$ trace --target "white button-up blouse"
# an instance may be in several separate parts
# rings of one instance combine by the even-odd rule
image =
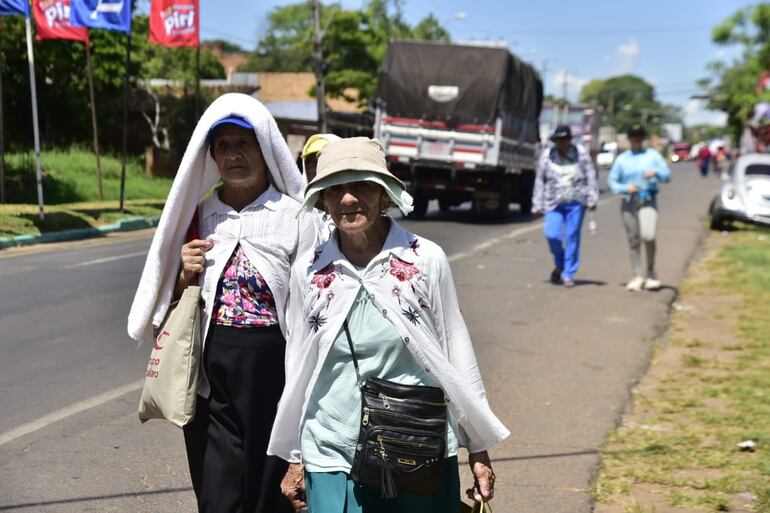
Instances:
[[[220,200],[216,193],[202,203],[199,209],[200,239],[212,239],[215,243],[206,253],[206,267],[201,280],[203,307],[203,314],[201,319],[202,339],[205,343],[216,295],[218,283],[229,259],[239,244],[249,261],[264,278],[274,297],[280,326],[285,336],[289,321],[286,317],[286,308],[288,303],[290,270],[296,255],[310,252],[317,242],[314,220],[306,214],[300,213],[301,205],[295,200],[279,191],[272,185],[253,202],[238,212]]]
[[[436,377],[444,391],[457,424],[459,444],[474,453],[484,450],[511,434],[490,409],[470,338],[459,308],[449,262],[443,250],[437,244],[412,234],[391,220],[391,228],[381,252],[371,261],[363,272],[357,272],[340,251],[336,236],[319,246],[312,254],[300,255],[292,268],[289,309],[292,322],[289,328],[286,357],[286,383],[273,428],[268,453],[293,462],[300,462],[300,430],[309,398],[326,357],[361,287],[369,292],[375,305],[391,321],[417,362]]]

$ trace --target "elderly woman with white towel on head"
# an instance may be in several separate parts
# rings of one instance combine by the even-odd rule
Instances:
[[[268,110],[257,100],[243,94],[225,94],[212,103],[200,119],[183,158],[156,231],[130,313],[128,327],[131,337],[141,342],[152,339],[153,332],[162,322],[172,300],[196,279],[202,288],[201,325],[203,383],[199,389],[195,417],[184,429],[190,472],[200,512],[276,513],[293,511],[290,504],[280,493],[280,481],[286,467],[278,459],[266,457],[266,449],[284,382],[284,353],[288,322],[285,315],[288,296],[290,268],[296,256],[313,248],[317,240],[313,220],[301,212],[302,194],[306,183]],[[209,197],[205,195],[219,179],[221,183]],[[191,226],[197,227],[197,236],[187,235]]]

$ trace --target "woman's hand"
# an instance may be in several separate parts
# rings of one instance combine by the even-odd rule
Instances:
[[[466,493],[469,499],[479,502],[488,502],[494,497],[494,487],[495,477],[487,451],[475,453],[469,453],[469,465],[474,476],[474,484],[473,488],[467,489]]]
[[[181,259],[181,269],[177,278],[173,293],[173,299],[179,299],[186,287],[189,286],[194,276],[204,271],[206,263],[206,259],[205,254],[214,244],[213,240],[209,239],[205,240],[195,239],[183,245],[180,253]]]
[[[656,176],[657,175],[657,171],[655,169],[651,169],[644,172],[644,178],[649,179],[650,179]]]
[[[181,257],[182,269],[180,274],[182,278],[189,282],[195,274],[204,272],[206,261],[205,254],[213,245],[213,240],[209,239],[205,240],[195,239],[182,246],[181,253]]]
[[[298,512],[303,508],[307,507],[304,478],[304,469],[301,464],[293,463],[289,467],[281,483],[281,491],[290,501],[294,510]]]

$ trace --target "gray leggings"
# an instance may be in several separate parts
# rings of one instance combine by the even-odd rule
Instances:
[[[632,270],[635,276],[655,278],[655,266],[656,238],[658,215],[656,198],[642,201],[623,199],[621,207],[622,218],[626,230],[630,251]],[[642,264],[641,245],[644,241],[647,267],[645,273]]]

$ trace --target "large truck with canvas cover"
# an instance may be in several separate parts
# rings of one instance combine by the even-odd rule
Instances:
[[[442,211],[470,200],[476,216],[503,218],[508,215],[510,202],[518,202],[523,213],[530,212],[535,168],[539,149],[538,120],[543,100],[543,83],[534,68],[511,54],[506,48],[417,41],[397,40],[390,43],[382,68],[376,98],[375,135],[382,143],[392,172],[406,182],[415,200],[415,217],[424,217],[430,199],[437,199]]]

